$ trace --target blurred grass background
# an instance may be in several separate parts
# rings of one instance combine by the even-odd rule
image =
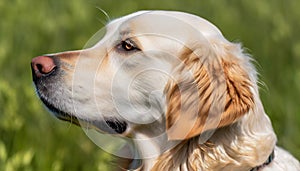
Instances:
[[[106,21],[106,17],[98,8],[105,10],[112,19],[135,11],[145,9],[155,9],[178,10],[196,14],[209,20],[220,28],[227,39],[237,42],[242,42],[256,60],[261,79],[266,85],[261,85],[261,96],[266,111],[270,116],[279,139],[278,144],[289,150],[293,154],[300,160],[300,52],[300,1],[294,0],[225,0],[221,1],[187,0],[154,0],[150,1],[126,0],[121,1],[89,0],[0,0],[0,136],[0,170],[9,171],[23,170],[28,171],[58,171],[62,170],[83,171],[97,170],[102,171],[109,170],[110,155],[104,152],[91,142],[80,128],[57,120],[46,112],[35,95],[31,80],[30,61],[32,57],[43,54],[82,48],[92,35],[100,29]]]

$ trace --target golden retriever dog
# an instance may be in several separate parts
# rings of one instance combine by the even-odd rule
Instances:
[[[57,118],[106,134],[132,141],[134,147],[132,161],[124,170],[163,171],[259,171],[300,171],[300,162],[283,149],[276,146],[276,137],[269,119],[264,110],[259,94],[257,83],[257,75],[250,56],[244,52],[240,44],[230,42],[225,39],[218,28],[203,18],[187,13],[171,11],[140,11],[109,22],[105,27],[106,31],[105,35],[93,46],[82,50],[58,53],[35,57],[31,61],[33,79],[38,96],[45,105]]]

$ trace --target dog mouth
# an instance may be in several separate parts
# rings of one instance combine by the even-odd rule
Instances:
[[[100,120],[90,120],[77,117],[72,114],[63,111],[59,109],[45,99],[41,97],[40,98],[41,100],[46,107],[59,119],[63,121],[66,121],[81,127],[84,128],[90,129],[94,129],[99,132],[103,133],[114,134],[122,134],[126,132],[128,126],[127,122],[124,121],[120,119],[114,118],[104,118]]]
[[[32,76],[33,80],[36,90],[38,96],[45,106],[56,117],[61,120],[70,122],[71,123],[84,128],[97,130],[99,132],[113,134],[123,134],[127,131],[128,124],[122,119],[114,117],[106,118],[99,116],[99,118],[89,118],[90,115],[87,113],[81,113],[81,115],[77,115],[76,113],[70,111],[70,104],[65,103],[72,103],[68,97],[70,97],[70,95],[61,82],[63,82],[63,78],[66,73],[62,68],[64,67],[68,68],[70,66],[58,60],[56,56],[40,56],[33,59],[31,64],[32,72]]]
[[[57,108],[42,97],[40,95],[40,98],[43,103],[46,107],[46,108],[50,110],[50,112],[54,114],[55,116],[56,117],[61,120],[70,122],[76,125],[80,126],[80,122],[78,118],[72,115]]]

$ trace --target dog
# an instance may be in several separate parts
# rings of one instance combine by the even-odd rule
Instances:
[[[45,106],[59,119],[71,122],[85,128],[91,128],[103,133],[132,140],[136,151],[133,157],[133,161],[124,170],[198,171],[269,171],[300,171],[299,161],[286,151],[276,145],[277,140],[270,121],[264,110],[259,94],[257,83],[257,74],[250,55],[244,52],[241,44],[229,42],[222,34],[218,28],[205,19],[188,13],[172,11],[140,11],[109,22],[105,27],[106,33],[94,46],[80,50],[44,55],[33,58],[31,62],[33,80],[38,96]]]

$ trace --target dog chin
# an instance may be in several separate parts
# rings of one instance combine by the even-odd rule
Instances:
[[[40,98],[41,100],[49,111],[54,114],[54,116],[61,120],[70,122],[71,123],[84,128],[90,129],[94,129],[101,133],[118,134],[122,134],[127,131],[128,125],[126,121],[116,118],[103,118],[103,120],[90,120],[77,117],[73,114],[63,111],[59,109],[50,103],[45,99],[41,97]]]
[[[79,121],[78,120],[76,116],[75,118],[74,115],[72,115],[59,109],[52,104],[47,100],[44,98],[40,96],[41,101],[42,101],[46,108],[58,118],[58,119],[71,122],[75,124]]]

